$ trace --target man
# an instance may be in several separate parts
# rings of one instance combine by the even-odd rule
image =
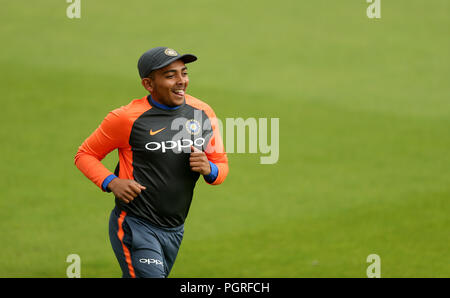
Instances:
[[[190,54],[180,55],[175,50],[165,47],[157,47],[145,52],[138,61],[138,68],[142,84],[149,94],[109,113],[97,129],[81,145],[75,157],[75,163],[82,173],[105,192],[112,192],[115,197],[115,206],[110,215],[109,229],[110,241],[123,273],[123,277],[167,277],[173,265],[183,237],[185,220],[189,210],[196,182],[201,174],[208,184],[216,185],[222,183],[228,174],[228,161],[218,129],[218,124],[214,111],[205,103],[187,94],[186,89],[189,82],[186,64],[197,60],[196,56]],[[113,149],[118,149],[119,162],[113,175],[100,161]]]

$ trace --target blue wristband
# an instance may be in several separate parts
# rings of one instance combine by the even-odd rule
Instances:
[[[113,174],[112,174],[105,178],[105,179],[102,184],[102,187],[103,191],[107,192],[111,192],[107,187],[112,180],[116,178],[117,178],[117,176]]]
[[[210,174],[204,176],[205,181],[209,183],[213,183],[217,178],[218,174],[218,168],[215,164],[210,161],[209,161],[211,169],[211,170]]]

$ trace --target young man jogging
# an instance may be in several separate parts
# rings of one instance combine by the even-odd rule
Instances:
[[[105,192],[112,192],[115,197],[115,207],[111,213],[109,225],[110,241],[123,273],[123,277],[167,277],[174,263],[184,232],[184,224],[192,199],[194,187],[201,174],[208,184],[216,185],[222,183],[228,174],[228,161],[222,142],[215,113],[207,104],[187,94],[186,91],[189,81],[186,64],[198,59],[192,54],[179,55],[175,50],[165,47],[157,47],[145,52],[138,61],[138,68],[142,84],[149,94],[109,113],[100,125],[81,145],[75,157],[75,163],[82,173]],[[119,162],[113,175],[100,161],[113,149],[118,149]]]

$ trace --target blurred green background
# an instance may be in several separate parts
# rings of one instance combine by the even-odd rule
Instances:
[[[0,218],[0,277],[66,277],[66,256],[74,253],[81,256],[81,277],[120,277],[121,273],[108,239],[108,217],[114,204],[112,196],[101,191],[75,168],[73,159],[78,147],[110,111],[146,94],[140,83],[136,67],[139,56],[153,46],[169,46],[182,53],[193,52],[200,59],[189,66],[190,82],[188,93],[209,103],[220,118],[280,118],[280,154],[278,162],[272,165],[260,165],[261,154],[229,154],[230,174],[223,185],[212,187],[199,179],[185,228],[185,237],[170,277],[366,277],[367,256],[375,253],[381,257],[381,277],[450,277],[449,224],[450,174],[450,60],[450,2],[445,0],[417,0],[381,1],[381,20],[366,17],[366,0],[327,1],[205,0],[177,1],[81,1],[81,19],[69,19],[66,15],[67,1],[1,1],[0,34],[1,141]],[[111,153],[103,163],[113,170],[118,153]]]

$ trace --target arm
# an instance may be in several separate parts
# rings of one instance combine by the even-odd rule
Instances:
[[[131,202],[140,192],[146,188],[134,180],[126,179],[121,179],[117,177],[100,162],[108,153],[117,148],[122,148],[129,146],[128,142],[130,130],[130,122],[122,109],[118,109],[109,113],[100,125],[81,145],[75,157],[75,164],[82,173],[89,179],[104,191],[112,191],[116,197],[126,203]]]
[[[229,169],[228,166],[228,160],[227,155],[224,149],[223,142],[220,133],[217,118],[213,110],[211,109],[208,114],[210,118],[211,125],[212,129],[212,135],[206,148],[205,152],[208,160],[214,164],[210,167],[213,171],[213,165],[217,166],[217,176],[215,180],[211,182],[205,179],[206,182],[213,185],[217,185],[223,183],[228,174]]]
[[[212,130],[212,134],[204,153],[194,147],[191,147],[192,152],[190,158],[191,169],[203,175],[205,180],[208,184],[215,185],[223,183],[228,173],[228,161],[226,153],[224,149],[222,139],[219,132],[217,119],[213,111],[209,107],[206,111],[207,114],[211,123]]]
[[[123,113],[120,109],[116,109],[108,114],[97,129],[85,140],[79,148],[75,158],[75,164],[80,171],[90,180],[104,191],[108,190],[102,187],[102,185],[106,178],[107,178],[114,174],[106,168],[101,162],[101,161],[108,153],[117,148],[125,146],[124,141],[126,134],[126,118],[123,117]]]

